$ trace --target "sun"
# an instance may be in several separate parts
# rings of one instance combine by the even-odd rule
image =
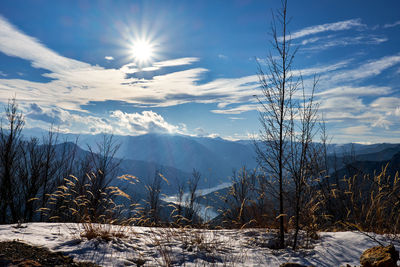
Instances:
[[[153,46],[150,42],[143,40],[138,40],[134,42],[132,48],[132,54],[135,60],[139,62],[139,63],[143,63],[151,61],[154,55]]]

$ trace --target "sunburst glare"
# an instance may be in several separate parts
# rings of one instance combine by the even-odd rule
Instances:
[[[139,63],[144,63],[149,62],[153,59],[154,53],[154,45],[148,41],[146,40],[135,40],[133,44],[131,49],[133,58]]]

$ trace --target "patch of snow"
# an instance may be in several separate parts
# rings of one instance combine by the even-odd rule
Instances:
[[[364,234],[355,232],[324,232],[319,234],[320,239],[316,241],[312,249],[302,249],[295,251],[290,249],[278,250],[273,250],[263,246],[260,242],[265,242],[272,239],[274,234],[263,229],[223,230],[175,229],[167,228],[133,227],[105,226],[112,230],[122,231],[126,234],[126,238],[113,238],[108,242],[97,239],[88,240],[79,236],[80,232],[83,230],[82,225],[70,223],[28,223],[26,228],[15,228],[15,225],[0,225],[0,241],[6,241],[15,240],[46,247],[53,251],[61,251],[79,261],[91,261],[103,266],[124,266],[129,265],[136,266],[135,262],[139,260],[145,261],[145,266],[163,265],[166,261],[170,261],[173,265],[198,266],[277,266],[288,261],[305,265],[322,266],[359,265],[359,258],[363,251],[378,244]],[[382,236],[374,236],[387,245],[389,241]]]

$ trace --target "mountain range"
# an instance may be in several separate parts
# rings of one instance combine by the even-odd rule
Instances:
[[[197,137],[181,135],[155,134],[147,134],[136,136],[113,136],[113,141],[121,146],[115,156],[122,159],[119,174],[130,174],[136,176],[145,184],[152,180],[156,171],[161,172],[169,182],[163,182],[163,191],[168,194],[175,193],[177,184],[186,182],[195,168],[202,175],[199,184],[199,189],[211,188],[229,182],[233,171],[245,166],[249,169],[257,168],[257,163],[254,142],[250,140],[231,141],[220,138]],[[329,144],[328,149],[328,160],[332,165],[335,160],[337,170],[344,168],[349,161],[365,162],[369,161],[374,163],[365,164],[375,167],[391,160],[400,150],[400,144],[390,144],[386,143],[367,145],[351,143],[353,144]],[[102,141],[102,135],[89,135],[59,134],[59,141],[74,141],[78,137],[78,145],[82,152],[88,150],[88,146],[95,148],[97,142]],[[46,134],[41,129],[25,129],[25,137],[36,136]]]

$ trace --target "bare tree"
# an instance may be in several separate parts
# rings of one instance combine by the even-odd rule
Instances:
[[[318,105],[314,100],[314,91],[317,84],[318,80],[314,78],[311,94],[309,98],[306,97],[303,82],[301,82],[303,95],[302,103],[291,110],[291,129],[290,134],[291,138],[290,143],[290,151],[288,165],[287,167],[294,187],[294,225],[295,231],[293,241],[293,249],[295,249],[297,245],[298,233],[300,229],[300,218],[302,210],[304,206],[304,195],[306,188],[310,183],[311,179],[319,175],[319,171],[318,166],[320,153],[317,146],[313,145],[313,139],[318,129],[315,125],[316,125],[318,117],[317,118]]]
[[[100,202],[102,198],[102,194],[109,185],[112,179],[115,178],[118,172],[118,169],[122,160],[115,157],[121,145],[115,141],[113,135],[109,135],[103,134],[101,141],[97,142],[96,145],[95,150],[90,146],[88,145],[89,154],[88,159],[81,161],[83,164],[82,168],[87,168],[87,163],[90,162],[91,167],[91,171],[95,177],[95,179],[91,179],[90,187],[89,189],[93,194],[91,203],[92,207],[91,208],[92,216],[95,217],[103,212]],[[81,177],[87,177],[85,179],[90,177],[91,173],[87,173]]]
[[[259,135],[260,142],[255,142],[258,161],[266,174],[267,182],[274,196],[278,198],[279,213],[277,217],[279,221],[279,241],[278,248],[283,248],[285,244],[285,219],[288,215],[288,210],[285,206],[289,190],[294,190],[294,199],[295,227],[296,231],[295,238],[296,242],[299,225],[299,214],[301,210],[303,194],[306,180],[309,174],[312,148],[312,139],[315,133],[314,128],[316,120],[317,106],[314,101],[314,91],[318,79],[314,79],[310,95],[305,94],[305,89],[301,75],[296,78],[293,73],[292,68],[297,49],[292,46],[288,26],[290,20],[287,15],[287,0],[281,0],[282,7],[273,14],[271,27],[273,52],[269,54],[266,60],[267,67],[265,71],[259,62],[258,67],[258,75],[261,87],[262,96],[257,98],[261,107],[259,115],[259,120],[262,126]]]
[[[44,155],[43,151],[40,146],[38,138],[34,137],[29,141],[22,145],[23,152],[21,154],[21,161],[18,165],[18,185],[19,189],[18,196],[18,203],[20,215],[18,220],[25,221],[32,221],[34,214],[35,208],[37,205],[37,201],[39,194],[39,192],[43,184],[43,161]]]
[[[109,193],[112,191],[110,185],[112,179],[116,177],[121,160],[115,157],[120,145],[115,142],[112,135],[104,135],[98,143],[97,141],[95,149],[88,145],[89,152],[76,153],[80,150],[77,145],[77,140],[73,143],[65,143],[60,147],[58,157],[65,163],[60,165],[60,170],[57,175],[62,178],[56,184],[57,192],[61,188],[67,188],[71,191],[70,196],[57,194],[52,193],[53,200],[51,204],[51,208],[50,217],[56,217],[62,220],[83,220],[72,215],[60,207],[69,207],[69,203],[75,198],[81,199],[85,199],[85,205],[78,205],[80,215],[84,214],[86,220],[93,222],[102,222],[109,207],[107,203],[112,203],[117,194]]]
[[[115,178],[119,166],[122,160],[116,158],[116,154],[120,148],[120,144],[116,142],[113,135],[109,135],[103,134],[101,141],[96,143],[95,151],[91,146],[88,145],[88,149],[90,153],[89,157],[93,167],[93,171],[97,177],[97,182],[95,190],[101,189],[109,184],[112,178]]]
[[[67,158],[57,156],[56,146],[58,142],[58,131],[54,131],[53,126],[51,126],[46,135],[42,136],[42,145],[40,149],[40,155],[42,155],[42,160],[41,164],[42,168],[42,185],[41,207],[45,207],[49,197],[49,194],[53,192],[58,184],[57,179],[58,171],[63,168],[63,165],[67,164]],[[40,220],[43,220],[43,212],[40,215]],[[68,158],[68,162],[69,160],[73,161],[73,158]]]
[[[259,120],[262,126],[260,133],[261,144],[256,145],[256,150],[259,162],[266,172],[270,174],[271,178],[278,181],[278,187],[279,213],[278,217],[279,221],[279,247],[284,248],[284,221],[285,217],[284,200],[284,179],[286,175],[284,166],[287,164],[287,148],[290,141],[291,125],[291,110],[293,106],[292,98],[298,87],[298,82],[294,80],[293,76],[291,72],[292,64],[296,50],[291,51],[291,42],[287,32],[288,21],[287,16],[287,0],[282,0],[282,8],[273,15],[273,21],[271,27],[273,40],[272,44],[278,55],[276,56],[270,53],[266,60],[268,68],[264,73],[260,63],[258,75],[263,96],[258,98],[261,108]],[[281,27],[278,30],[277,21]]]
[[[21,132],[25,123],[23,115],[18,110],[15,98],[9,100],[9,102],[5,109],[6,125],[5,129],[1,124],[0,131],[0,223],[6,223],[9,215],[11,215],[11,220],[15,223],[18,219],[18,208],[13,200],[17,196],[15,190],[17,189],[16,182],[17,177],[16,176],[17,166],[19,158],[21,146]]]

